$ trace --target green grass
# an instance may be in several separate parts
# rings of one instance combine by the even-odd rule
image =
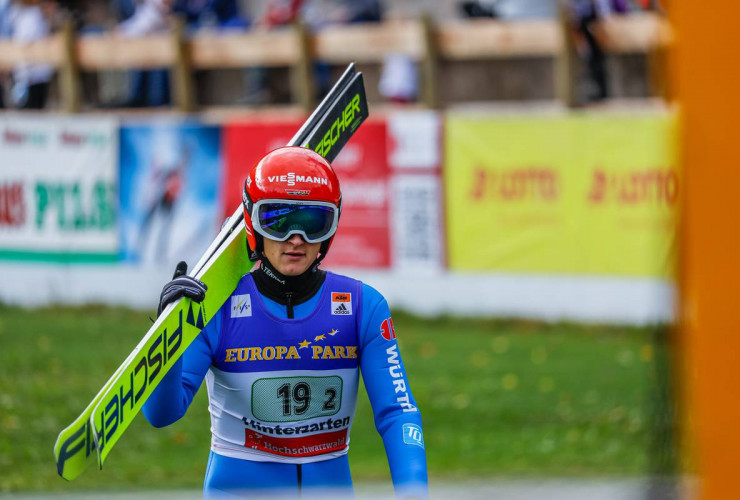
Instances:
[[[650,402],[654,397],[654,349],[649,329],[544,324],[508,321],[441,318],[427,320],[396,313],[394,321],[413,392],[422,411],[430,474],[433,480],[499,476],[555,476],[640,475],[649,471]],[[71,483],[57,477],[51,449],[59,432],[81,412],[151,324],[146,313],[108,307],[22,309],[0,306],[0,492],[175,488],[198,488],[202,485],[210,439],[206,391],[200,390],[186,417],[166,429],[152,429],[140,415],[110,455],[102,472],[92,469]],[[349,456],[356,481],[389,478],[382,441],[376,433],[366,395],[361,388]]]

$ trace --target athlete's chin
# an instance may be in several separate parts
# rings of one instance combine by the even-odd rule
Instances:
[[[278,269],[283,275],[290,276],[296,276],[301,274],[307,270],[308,266],[307,258],[303,257],[298,259],[294,258],[284,259],[279,269]]]

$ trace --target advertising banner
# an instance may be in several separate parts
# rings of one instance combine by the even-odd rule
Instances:
[[[448,118],[445,137],[446,162],[444,172],[447,206],[447,226],[450,268],[458,270],[485,270],[511,272],[638,276],[671,278],[680,179],[675,164],[673,135],[676,122],[671,114],[657,113],[649,115],[576,115],[560,117],[482,118],[453,115]]]
[[[440,114],[436,112],[417,110],[418,111],[397,112],[390,115],[388,119],[389,153],[389,163],[393,169],[438,170],[441,166],[441,140],[442,126]]]
[[[333,166],[339,177],[343,195],[342,204],[342,213],[337,234],[325,263],[327,268],[337,267],[384,268],[390,267],[389,188],[389,174],[386,143],[386,126],[384,122],[369,120],[363,125],[334,161]],[[281,121],[234,123],[227,125],[224,130],[224,149],[226,157],[226,173],[224,179],[224,204],[221,211],[224,216],[231,215],[241,202],[241,195],[246,174],[267,152],[285,145],[300,127],[302,120]]]
[[[393,236],[393,266],[400,271],[411,271],[415,273],[438,272],[444,267],[443,240],[443,201],[440,177],[442,148],[440,137],[442,130],[440,114],[432,111],[408,111],[393,113],[388,118],[388,154],[389,164],[393,171],[391,205]]]
[[[118,139],[116,122],[108,119],[88,118],[33,117],[7,114],[0,116],[0,260],[21,260],[59,262],[108,262],[117,260],[118,236],[116,199]]]
[[[438,175],[394,175],[392,183],[393,203],[393,238],[394,246],[393,257],[394,267],[401,271],[426,272],[440,271],[443,267],[442,242],[441,183]]]
[[[340,180],[342,191],[342,213],[338,232],[326,261],[328,266],[370,268],[386,268],[390,267],[389,172],[387,157],[386,123],[382,121],[367,120],[360,128],[350,142],[346,145],[333,164]]]
[[[120,134],[120,215],[122,260],[137,264],[174,266],[179,260],[186,260],[192,267],[206,249],[220,228],[219,191],[221,184],[221,131],[219,127],[202,125],[197,123],[159,123],[152,125],[130,124],[122,127]]]

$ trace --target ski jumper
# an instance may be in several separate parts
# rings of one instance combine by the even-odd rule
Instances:
[[[355,411],[360,369],[373,410],[376,427],[384,442],[396,495],[427,497],[426,461],[420,414],[410,390],[387,303],[380,293],[357,280],[327,272],[325,281],[312,297],[293,308],[293,319],[289,319],[284,306],[259,293],[251,273],[243,277],[232,294],[158,386],[142,409],[149,423],[160,428],[182,418],[205,377],[209,398],[212,436],[210,457],[204,485],[205,496],[226,492],[250,492],[282,489],[284,493],[324,489],[351,494],[352,485],[347,458],[350,430]]]

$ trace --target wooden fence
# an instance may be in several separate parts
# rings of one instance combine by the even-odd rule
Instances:
[[[334,64],[359,63],[379,63],[390,53],[404,53],[418,63],[420,69],[421,103],[428,108],[439,108],[440,62],[533,57],[552,57],[555,65],[555,95],[568,107],[575,103],[574,88],[577,60],[574,38],[567,19],[562,14],[559,19],[507,23],[495,20],[465,20],[436,25],[427,17],[405,21],[390,21],[378,24],[338,26],[310,34],[302,24],[272,31],[224,32],[204,32],[188,36],[181,20],[173,20],[172,29],[166,33],[138,38],[126,38],[112,34],[78,36],[68,23],[58,34],[26,45],[0,40],[0,70],[9,70],[19,63],[48,63],[59,72],[61,110],[78,113],[82,106],[80,72],[122,69],[170,68],[173,104],[180,111],[188,112],[197,109],[191,71],[200,69],[260,67],[290,67],[294,101],[309,110],[314,104],[311,64],[315,59]],[[599,26],[596,32],[607,53],[646,53],[651,62],[662,61],[666,49],[672,42],[672,32],[666,20],[657,14],[645,13],[613,18]],[[660,78],[653,78],[653,87],[661,88]],[[651,70],[652,77],[661,72]]]

